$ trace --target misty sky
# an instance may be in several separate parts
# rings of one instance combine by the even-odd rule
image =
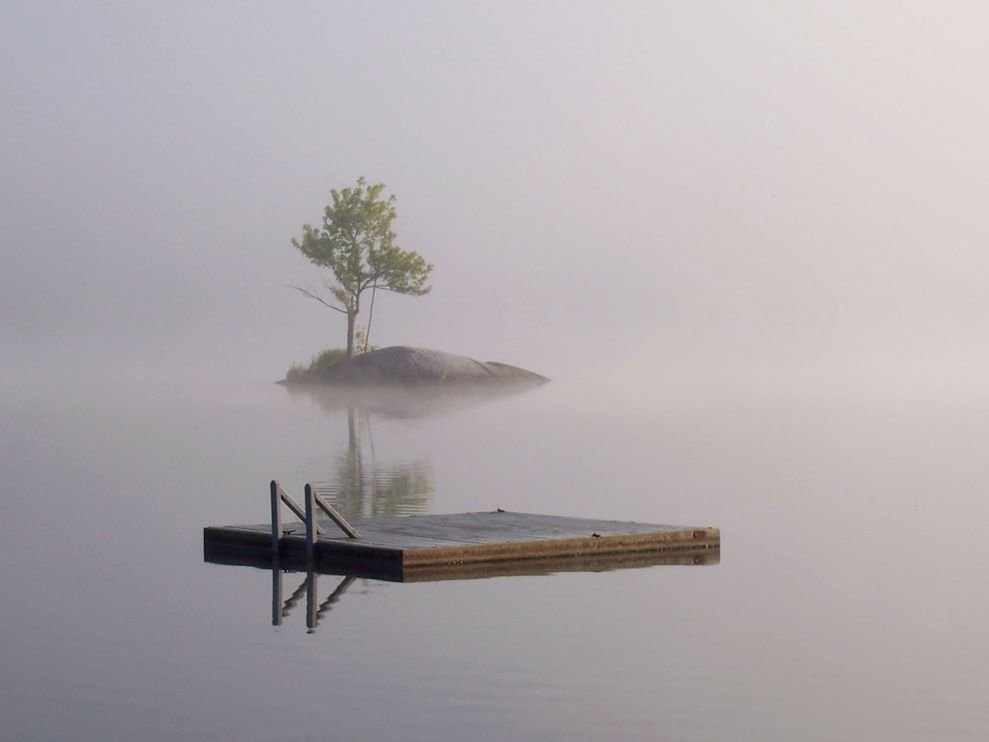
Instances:
[[[606,364],[611,355],[648,376],[672,367],[735,369],[765,379],[831,368],[843,376],[978,377],[988,364],[989,212],[983,203],[989,172],[989,11],[981,2],[773,2],[65,3],[13,1],[0,10],[0,379],[79,373],[194,375],[227,367],[256,378],[279,378],[290,363],[344,341],[344,319],[285,287],[314,280],[318,274],[289,243],[304,223],[318,220],[331,188],[347,187],[359,176],[387,184],[398,199],[397,242],[434,262],[433,293],[421,299],[387,297],[377,307],[372,342],[413,344],[515,363],[561,378],[576,363]]]

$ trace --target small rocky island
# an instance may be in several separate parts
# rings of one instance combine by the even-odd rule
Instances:
[[[304,376],[286,379],[283,383],[294,385],[365,386],[472,386],[535,385],[547,382],[548,378],[531,371],[499,362],[483,362],[468,357],[435,350],[403,346],[391,346],[354,356]]]

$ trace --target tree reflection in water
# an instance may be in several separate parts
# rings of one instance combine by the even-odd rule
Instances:
[[[335,458],[333,477],[328,481],[314,481],[317,491],[324,496],[348,519],[422,514],[428,512],[434,488],[431,469],[427,458],[383,462],[376,459],[372,426],[372,417],[407,420],[446,414],[480,405],[489,401],[532,389],[539,384],[520,383],[491,386],[420,386],[408,388],[382,387],[325,387],[309,385],[290,385],[286,387],[292,397],[311,401],[332,417],[346,412],[348,429],[348,447]]]
[[[428,512],[431,496],[434,490],[428,460],[401,461],[381,464],[376,461],[370,414],[367,409],[350,407],[347,411],[348,431],[348,449],[336,457],[334,478],[328,482],[315,482],[316,489],[330,501],[346,518],[377,517],[408,515]]]

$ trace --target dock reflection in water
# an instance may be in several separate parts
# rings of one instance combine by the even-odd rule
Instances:
[[[318,574],[312,571],[306,572],[303,580],[288,599],[283,600],[283,571],[276,567],[272,571],[272,626],[280,626],[304,594],[306,599],[306,624],[308,632],[313,632],[321,620],[357,578],[351,575],[344,576],[326,598],[322,602],[318,602]]]
[[[428,570],[418,570],[414,574],[401,577],[386,573],[375,575],[374,579],[395,582],[416,582],[476,579],[509,576],[545,576],[563,572],[602,572],[611,570],[660,566],[692,566],[715,565],[720,562],[720,553],[716,550],[703,553],[658,553],[623,555],[610,555],[584,559],[553,559],[477,564],[450,565]],[[276,563],[271,567],[272,581],[271,613],[273,626],[280,626],[305,595],[307,631],[311,634],[359,576],[366,579],[366,574],[319,572],[312,569],[306,572],[295,572],[283,569]],[[301,576],[301,581],[289,597],[284,599],[283,582],[287,575]],[[319,599],[319,575],[334,579],[334,586],[326,598]]]

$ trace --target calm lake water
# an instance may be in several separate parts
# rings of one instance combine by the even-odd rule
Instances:
[[[79,388],[7,387],[0,402],[2,601],[0,605],[0,729],[10,740],[319,740],[614,739],[725,740],[972,740],[989,738],[989,600],[985,586],[989,557],[982,543],[989,518],[989,400],[947,396],[804,394],[706,397],[666,388],[640,398],[586,383],[559,381],[525,394],[487,401],[442,400],[354,409],[259,381],[226,380],[188,385],[89,384]],[[358,578],[327,604],[314,631],[306,630],[305,595],[273,626],[271,571],[203,562],[203,526],[266,521],[271,478],[297,494],[308,479],[329,482],[348,514],[451,512],[495,509],[722,527],[722,551],[717,564],[400,584]],[[341,579],[324,575],[316,581],[320,603],[330,598]],[[285,600],[304,582],[304,574],[283,574]]]

